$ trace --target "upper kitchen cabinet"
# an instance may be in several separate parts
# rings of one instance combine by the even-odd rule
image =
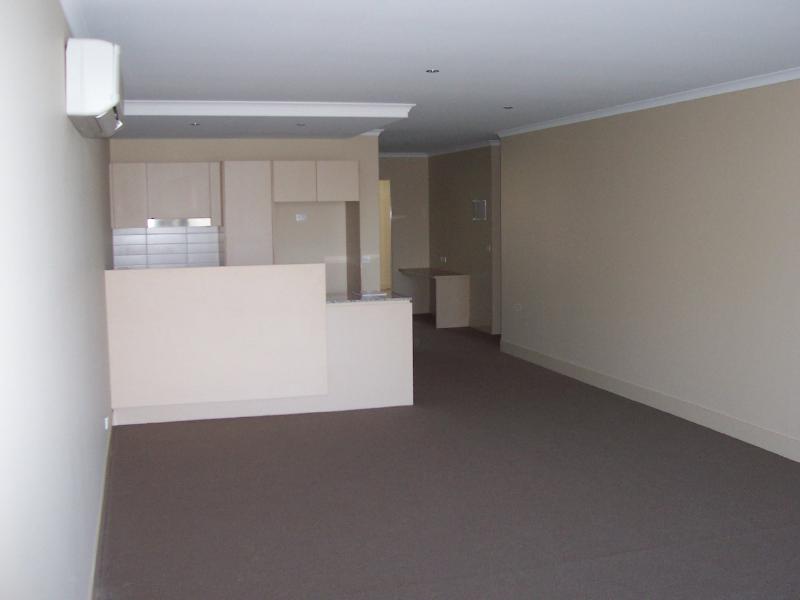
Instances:
[[[110,187],[112,228],[146,228],[148,218],[167,219],[211,218],[211,225],[222,225],[221,204],[220,167],[218,162],[206,163],[111,163],[110,168]]]
[[[317,200],[321,202],[359,202],[359,166],[357,160],[331,160],[329,161],[317,161],[316,170]]]
[[[111,163],[110,168],[110,187],[112,228],[141,228],[146,226],[147,216],[147,179],[145,163]]]
[[[219,163],[147,163],[147,218],[165,219],[210,218],[212,225],[221,225],[220,184],[220,172]]]
[[[359,168],[357,160],[324,160],[320,161],[273,161],[273,202],[350,202],[359,201]]]
[[[316,171],[317,165],[315,161],[273,161],[273,202],[313,202],[317,200],[317,184]]]
[[[225,228],[225,265],[261,265],[273,263],[273,238],[271,187],[271,170],[269,161],[225,161],[223,165],[223,193]]]

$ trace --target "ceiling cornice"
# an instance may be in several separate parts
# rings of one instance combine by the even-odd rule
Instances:
[[[496,146],[500,146],[500,140],[486,140],[486,141],[470,144],[458,146],[432,152],[428,154],[430,157],[461,152],[478,149],[486,147]]]
[[[722,94],[745,90],[800,79],[800,67],[771,73],[703,87],[645,100],[615,106],[588,112],[576,114],[498,131],[498,136],[502,138],[582,122],[684,102]]]
[[[430,156],[426,153],[422,152],[379,152],[379,158],[427,158]]]
[[[260,102],[238,101],[169,101],[147,100],[125,100],[125,113],[129,116],[190,116],[199,117],[204,116],[227,117],[298,117],[373,118],[404,119],[415,104],[388,103],[324,102],[280,102],[266,101]]]
[[[383,152],[379,153],[379,158],[425,158],[473,150],[487,147],[500,146],[501,141],[498,139],[456,146],[428,153],[424,152]]]

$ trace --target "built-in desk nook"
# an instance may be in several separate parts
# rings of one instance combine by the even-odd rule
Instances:
[[[437,268],[401,268],[397,270],[405,276],[430,280],[431,307],[435,315],[436,328],[468,327],[470,323],[470,276],[468,275]]]

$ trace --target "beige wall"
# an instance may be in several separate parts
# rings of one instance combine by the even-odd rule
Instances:
[[[492,193],[489,208],[490,212],[492,247],[491,255],[492,273],[492,312],[491,333],[496,335],[501,333],[502,317],[502,231],[501,224],[502,220],[501,209],[501,149],[499,144],[490,146],[491,174],[491,189]]]
[[[503,238],[503,342],[507,350],[800,460],[800,193],[800,82],[791,82],[506,138],[502,146]]]
[[[361,288],[367,290],[378,289],[380,272],[379,246],[378,165],[378,138],[374,136],[360,136],[347,139],[114,139],[111,143],[111,162],[137,162],[253,160],[351,159],[359,161],[360,201],[358,207],[360,226],[359,234],[361,259]],[[352,272],[358,257],[347,256],[351,266],[350,280],[357,285],[357,273]],[[348,247],[355,250],[352,242]]]
[[[326,291],[331,294],[348,293],[347,260],[346,202],[320,202],[318,203],[275,203],[273,207],[273,236],[274,258],[276,264],[324,263],[326,268]]]
[[[0,241],[4,258],[0,310],[3,316],[0,338],[2,423],[0,427],[0,598],[85,600],[90,597],[109,437],[102,420],[110,413],[103,276],[111,255],[108,195],[108,143],[81,138],[64,114],[64,50],[68,33],[58,0],[0,2],[0,20],[3,24],[0,53],[4,84],[0,100],[0,170],[2,174],[4,231]]]
[[[430,177],[430,265],[470,275],[471,279],[471,326],[489,330],[492,322],[492,233],[491,222],[492,182],[492,149],[488,147],[435,156],[429,159]],[[486,199],[488,221],[472,221],[472,199]],[[447,263],[440,262],[442,255],[447,257]]]
[[[391,181],[392,225],[392,289],[398,293],[414,297],[414,313],[430,313],[429,293],[427,291],[427,282],[418,278],[410,278],[398,273],[397,269],[404,268],[426,267],[430,265],[429,226],[429,178],[427,157],[380,157],[379,166],[380,179]]]

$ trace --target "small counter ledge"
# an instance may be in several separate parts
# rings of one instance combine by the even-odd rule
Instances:
[[[358,303],[361,302],[411,302],[411,297],[401,295],[393,292],[358,292],[354,293],[342,293],[326,294],[326,304]]]
[[[426,293],[431,295],[437,328],[466,327],[470,325],[470,290],[471,284],[469,275],[440,268],[421,267],[417,268],[399,268],[398,273],[421,282],[430,282],[426,288]]]

